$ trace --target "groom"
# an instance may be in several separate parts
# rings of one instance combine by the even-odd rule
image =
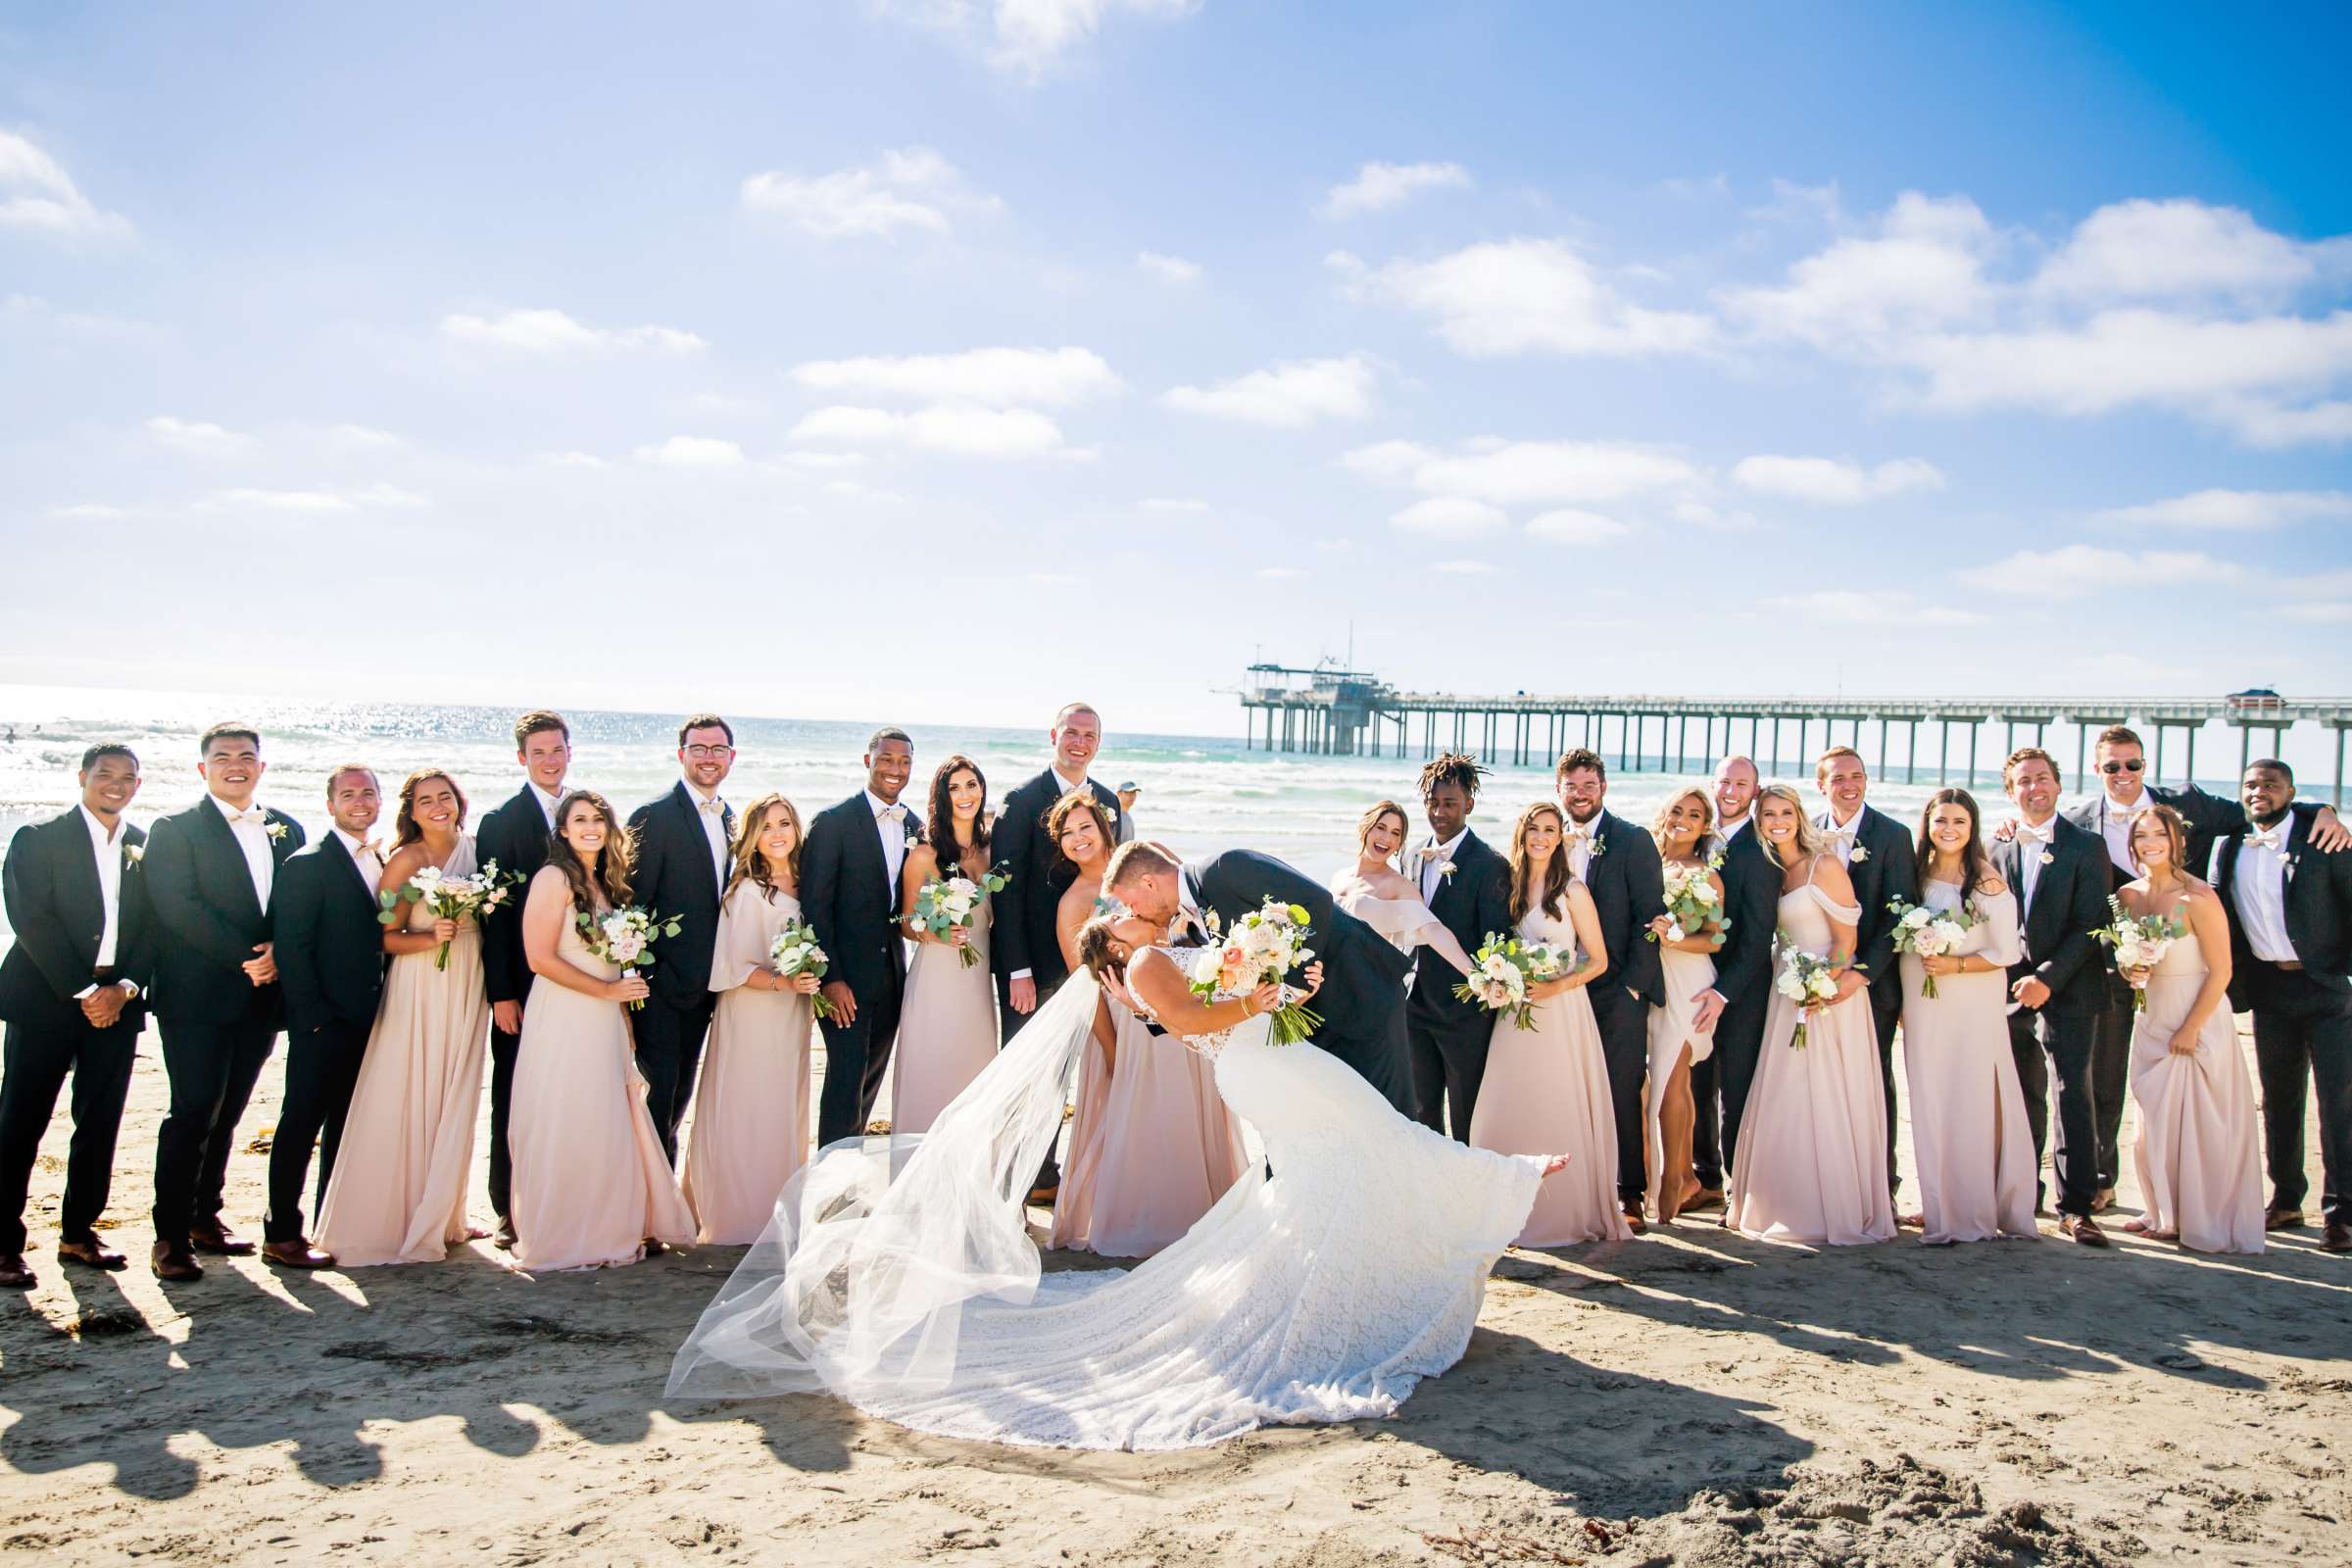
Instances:
[[[1403,1115],[1412,1116],[1415,1108],[1405,1026],[1403,979],[1411,958],[1358,919],[1337,908],[1328,891],[1283,862],[1253,851],[1232,850],[1203,862],[1179,862],[1157,845],[1132,841],[1114,853],[1105,875],[1105,891],[1139,917],[1173,930],[1181,941],[1207,943],[1214,929],[1224,930],[1270,899],[1307,909],[1311,944],[1324,967],[1324,985],[1311,1005],[1324,1019],[1309,1040],[1354,1069]]]

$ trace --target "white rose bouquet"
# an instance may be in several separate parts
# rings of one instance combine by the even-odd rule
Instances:
[[[1898,954],[1909,953],[1924,959],[1953,953],[1969,929],[1983,922],[1982,913],[1970,903],[1943,912],[1897,898],[1888,902],[1887,908],[1896,915],[1893,947]],[[1922,998],[1937,998],[1936,977],[1931,972],[1924,977]]]
[[[436,921],[474,919],[477,923],[491,911],[504,906],[523,879],[519,873],[502,872],[494,858],[469,877],[449,877],[438,866],[421,866],[402,887],[379,894],[378,922],[387,929],[396,929],[405,921],[404,906],[418,903]],[[446,970],[452,945],[445,942],[437,946],[435,969]]]
[[[1281,904],[1269,897],[1259,909],[1241,916],[1215,945],[1202,949],[1193,961],[1189,989],[1196,996],[1210,1002],[1245,996],[1264,984],[1275,983],[1314,959],[1308,911],[1301,906]],[[1272,1014],[1272,1043],[1287,1046],[1306,1040],[1323,1019],[1298,1002],[1287,1001]]]
[[[651,946],[658,937],[677,937],[682,927],[682,917],[672,916],[665,920],[652,911],[634,905],[612,909],[600,917],[583,911],[575,919],[585,945],[600,957],[618,966],[624,979],[656,961]],[[642,1000],[627,1003],[629,1010],[641,1010],[644,1004]]]
[[[2134,1011],[2146,1010],[2146,973],[2160,962],[2173,943],[2189,935],[2184,922],[2155,914],[2131,915],[2113,895],[2108,900],[2113,919],[2110,925],[2091,933],[2093,940],[2113,949],[2117,967],[2132,987]],[[2133,972],[2140,972],[2140,978],[2132,979]]]
[[[1836,997],[1839,977],[1834,961],[1802,950],[1784,931],[1776,937],[1776,953],[1781,964],[1775,982],[1776,991],[1798,1005],[1797,1018],[1790,1049],[1806,1049],[1809,1015]]]
[[[1559,977],[1567,967],[1566,956],[1548,946],[1524,942],[1517,937],[1491,933],[1474,956],[1473,974],[1452,988],[1456,999],[1476,1004],[1489,1012],[1510,1012],[1515,1028],[1532,1031],[1537,1025],[1528,992],[1534,985]]]
[[[1009,884],[1009,875],[1001,867],[992,867],[976,880],[959,875],[926,881],[918,891],[910,924],[944,942],[955,929],[971,930],[984,894],[1000,893]],[[976,966],[981,956],[967,942],[956,947],[964,967]]]
[[[779,976],[790,980],[806,973],[821,981],[829,967],[829,957],[805,920],[794,918],[787,921],[771,945],[770,961]],[[810,998],[815,1018],[830,1019],[833,1007],[820,992]]]
[[[1699,863],[1687,865],[1669,865],[1664,868],[1664,906],[1670,921],[1663,934],[1666,941],[1680,942],[1712,926],[1717,933],[1716,946],[1722,945],[1720,933],[1729,929],[1732,922],[1724,915],[1723,895],[1712,874],[1723,864],[1724,858],[1718,854]],[[1660,932],[1654,927],[1646,933],[1648,941],[1660,941]]]

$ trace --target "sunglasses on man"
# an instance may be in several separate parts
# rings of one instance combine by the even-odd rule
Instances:
[[[2105,774],[2112,775],[2123,772],[2138,773],[2144,769],[2145,762],[2143,758],[2119,760],[2110,760],[2099,764],[2099,770]]]

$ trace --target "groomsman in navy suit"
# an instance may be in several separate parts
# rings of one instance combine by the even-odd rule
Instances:
[[[875,1108],[898,1027],[908,960],[900,923],[900,876],[909,846],[922,840],[920,818],[899,800],[912,772],[912,742],[902,729],[885,728],[872,735],[863,758],[868,779],[863,790],[814,816],[802,854],[801,896],[805,917],[831,961],[823,990],[833,1014],[821,1023],[828,1055],[818,1110],[819,1146],[862,1134]]]
[[[231,1233],[221,1215],[226,1169],[237,1124],[282,1022],[283,1006],[270,919],[279,867],[306,840],[294,818],[253,802],[265,769],[258,731],[240,723],[219,723],[201,736],[199,771],[208,793],[194,806],[157,820],[150,834],[141,875],[154,916],[157,951],[152,1009],[159,1018],[171,1096],[155,1152],[152,1270],[166,1281],[191,1281],[203,1275],[193,1252],[248,1256],[255,1246]]]
[[[1467,755],[1447,754],[1425,765],[1418,780],[1430,833],[1424,844],[1405,857],[1404,873],[1416,879],[1422,900],[1468,954],[1476,954],[1489,935],[1509,933],[1509,866],[1504,857],[1488,845],[1468,826],[1483,769]],[[1417,1118],[1435,1131],[1447,1132],[1466,1145],[1493,1031],[1493,1014],[1452,993],[1458,977],[1448,964],[1434,960],[1418,963],[1407,1002],[1405,1019]]]
[[[328,833],[285,859],[274,898],[275,950],[285,1001],[288,1045],[284,1096],[271,1144],[263,1257],[273,1265],[302,1269],[333,1267],[334,1256],[309,1244],[303,1222],[302,1196],[315,1143],[318,1144],[318,1201],[322,1206],[360,1069],[377,1012],[387,969],[378,897],[384,861],[367,839],[381,811],[380,786],[371,768],[347,762],[327,775]]]
[[[1869,773],[1859,754],[1849,747],[1832,747],[1817,760],[1817,789],[1831,804],[1815,820],[1848,870],[1860,909],[1854,966],[1868,974],[1870,1003],[1881,1060],[1886,1123],[1887,1177],[1891,1196],[1897,1186],[1896,1152],[1897,1100],[1892,1063],[1893,1041],[1901,1013],[1901,977],[1894,946],[1895,918],[1887,906],[1894,898],[1915,899],[1917,886],[1915,840],[1908,829],[1865,803]]]
[[[96,744],[83,753],[78,773],[81,803],[61,816],[20,829],[13,837],[0,878],[15,944],[0,964],[0,1017],[6,1020],[4,1074],[0,1072],[0,1287],[30,1289],[37,1281],[24,1256],[26,1235],[22,1217],[38,1147],[69,1072],[73,1079],[73,1124],[58,1246],[60,1262],[109,1270],[124,1267],[125,1258],[101,1244],[94,1226],[107,1205],[111,1169],[154,958],[139,865],[147,835],[122,817],[140,783],[139,760],[126,746]]]
[[[1638,1235],[1646,1231],[1642,1202],[1646,1189],[1644,1086],[1648,1064],[1647,1030],[1650,1008],[1662,1001],[1664,982],[1658,945],[1644,939],[1650,918],[1664,911],[1662,863],[1649,831],[1605,810],[1606,767],[1597,753],[1581,747],[1564,754],[1555,770],[1559,802],[1569,820],[1564,846],[1573,870],[1592,896],[1602,932],[1608,966],[1586,989],[1602,1041],[1613,1104],[1618,1159],[1617,1185],[1626,1224]]]
[[[534,981],[524,951],[521,927],[522,897],[516,896],[489,914],[481,928],[485,990],[492,1006],[488,1196],[499,1222],[498,1245],[511,1250],[515,1242],[511,1216],[512,1164],[507,1140],[514,1070],[524,1008]],[[525,783],[513,798],[485,813],[476,831],[476,859],[528,880],[545,865],[572,754],[565,719],[551,710],[535,710],[522,714],[514,724],[517,760],[526,772]]]
[[[1725,912],[1731,923],[1715,958],[1715,983],[1702,995],[1692,1025],[1703,1032],[1712,1022],[1715,1047],[1707,1062],[1692,1065],[1692,1086],[1695,1104],[1694,1168],[1703,1188],[1691,1207],[1720,1203],[1761,1050],[1771,993],[1772,952],[1782,873],[1764,855],[1751,816],[1761,780],[1751,760],[1738,755],[1725,757],[1715,773],[1715,847],[1725,860],[1719,872],[1725,891]],[[1720,1137],[1715,1120],[1720,1098]]]
[[[699,1061],[716,1000],[709,981],[735,823],[733,808],[717,793],[736,758],[731,726],[715,713],[690,715],[679,727],[677,755],[683,776],[671,792],[638,808],[628,819],[635,852],[631,880],[633,901],[663,918],[681,921],[677,935],[663,937],[654,949],[657,961],[644,972],[652,992],[644,1006],[631,1013],[638,1068],[648,1083],[648,1110],[672,1165],[676,1162],[676,1131],[692,1098]]]
[[[2241,779],[2241,802],[2250,826],[2220,839],[2214,885],[2229,914],[2232,952],[2231,1005],[2252,1014],[2265,1126],[2267,1161],[2273,1188],[2265,1228],[2287,1229],[2304,1224],[2304,1133],[2306,1081],[2317,1090],[2323,1168],[2323,1248],[2329,1252],[2352,1252],[2352,857],[2312,851],[2314,812],[2295,805],[2293,773],[2284,761],[2268,759],[2250,762]]]

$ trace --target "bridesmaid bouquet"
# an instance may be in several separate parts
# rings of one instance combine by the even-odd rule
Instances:
[[[666,920],[652,911],[634,905],[612,909],[600,917],[581,911],[575,920],[584,944],[593,954],[618,966],[624,979],[656,961],[650,947],[659,936],[677,937],[682,927],[682,916],[670,916]],[[642,999],[625,1004],[630,1011],[643,1010]]]
[[[1718,934],[1714,942],[1720,948],[1722,940],[1720,933],[1729,929],[1732,922],[1724,916],[1723,895],[1711,875],[1724,863],[1724,857],[1718,854],[1698,864],[1666,866],[1664,870],[1664,907],[1671,920],[1664,940],[1677,943],[1712,924]],[[1661,939],[1654,927],[1645,934],[1652,943]]]
[[[1311,936],[1308,911],[1298,905],[1286,905],[1269,898],[1259,909],[1240,917],[1215,945],[1202,950],[1194,961],[1189,990],[1208,1003],[1243,996],[1264,984],[1281,982],[1288,973],[1313,960],[1315,953],[1306,943]],[[1323,1019],[1298,1002],[1285,1002],[1272,1015],[1272,1043],[1286,1046],[1306,1040]]]
[[[470,877],[449,877],[437,866],[422,866],[402,887],[379,894],[378,924],[393,930],[403,923],[406,905],[418,904],[436,920],[480,919],[507,903],[514,889],[524,881],[520,873],[504,873],[493,858]],[[435,969],[446,970],[452,944],[442,942],[436,951]]]
[[[1893,946],[1898,954],[1909,953],[1924,959],[1953,953],[1969,928],[1982,923],[1983,915],[1969,904],[1942,912],[1897,898],[1888,902],[1887,908],[1896,915]],[[1922,995],[1926,999],[1937,998],[1936,977],[1931,973],[1926,975]]]
[[[1525,942],[1514,936],[1491,934],[1474,956],[1475,968],[1471,977],[1453,986],[1453,994],[1458,1000],[1475,1003],[1489,1012],[1510,1012],[1515,1028],[1529,1031],[1536,1027],[1533,1006],[1527,996],[1530,986],[1558,977],[1566,969],[1565,956],[1549,946]]]
[[[1798,1005],[1797,1019],[1790,1048],[1800,1050],[1807,1047],[1807,1020],[1811,1010],[1835,998],[1839,982],[1834,961],[1802,950],[1783,932],[1775,944],[1782,963],[1775,982],[1776,991]]]
[[[803,919],[795,918],[787,921],[771,945],[770,959],[777,973],[788,980],[807,973],[822,980],[829,967],[829,957],[816,940],[810,927]],[[833,1006],[819,992],[810,998],[815,1017],[820,1020],[831,1018]]]
[[[927,881],[919,890],[911,919],[915,926],[944,941],[953,929],[972,927],[983,895],[1003,892],[1011,878],[1002,867],[992,867],[976,880],[959,875]],[[958,949],[962,966],[969,968],[980,962],[980,955],[968,944]]]
[[[2132,987],[2134,1011],[2146,1010],[2145,976],[2137,980],[2131,979],[2132,972],[2151,969],[2160,962],[2173,943],[2189,935],[2185,923],[2156,914],[2132,916],[2113,895],[2108,901],[2113,919],[2111,924],[2091,933],[2093,940],[2114,949],[2116,965]]]

